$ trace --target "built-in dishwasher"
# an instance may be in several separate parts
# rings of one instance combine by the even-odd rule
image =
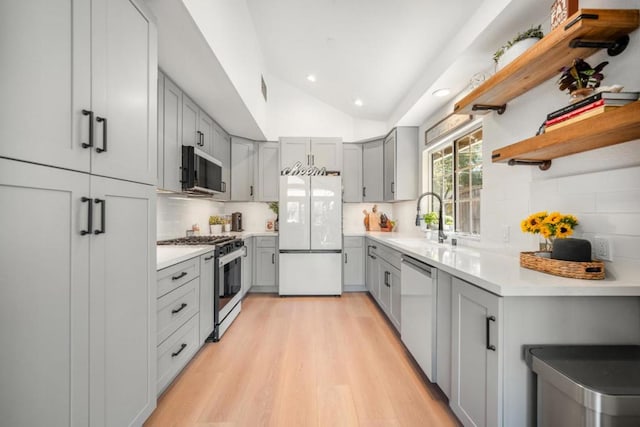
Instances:
[[[437,314],[436,310],[437,304],[437,269],[431,266],[406,255],[402,255],[401,272],[401,339],[418,364],[431,382],[436,382],[436,342]]]

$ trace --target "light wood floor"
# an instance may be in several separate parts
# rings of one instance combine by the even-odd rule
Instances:
[[[306,426],[455,426],[459,424],[439,394],[425,384],[408,357],[399,339],[370,298],[363,293],[350,293],[339,297],[281,297],[252,294],[243,301],[242,312],[219,343],[207,344],[203,348],[159,400],[157,408],[145,426],[194,426],[198,427],[273,426],[293,427]]]

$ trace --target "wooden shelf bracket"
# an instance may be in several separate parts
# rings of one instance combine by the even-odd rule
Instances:
[[[593,48],[602,49],[606,48],[609,56],[617,56],[625,50],[629,43],[630,39],[628,35],[624,35],[614,41],[597,41],[581,39],[578,38],[571,41],[568,45],[572,48]]]
[[[510,159],[508,162],[508,166],[515,166],[519,165],[530,166],[538,166],[540,170],[546,171],[551,167],[552,161],[550,160],[540,160],[542,161],[534,160],[531,161],[527,160]]]

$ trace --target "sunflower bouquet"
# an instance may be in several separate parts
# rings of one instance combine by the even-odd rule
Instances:
[[[558,212],[552,212],[543,211],[532,214],[521,222],[521,230],[528,233],[539,234],[545,239],[545,250],[551,250],[551,246],[555,238],[565,238],[573,234],[573,228],[579,224],[578,220],[575,216],[568,214],[562,214]]]

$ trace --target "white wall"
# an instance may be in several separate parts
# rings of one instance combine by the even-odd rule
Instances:
[[[184,195],[178,194],[168,194],[158,193],[157,198],[157,240],[162,240],[180,237],[185,237],[186,231],[191,229],[193,224],[199,224],[201,235],[209,234],[208,220],[211,215],[224,215],[224,204],[210,199],[198,198],[189,198]]]
[[[187,8],[248,109],[261,129],[266,135],[267,123],[267,106],[262,96],[260,76],[266,73],[265,63],[250,13],[244,0],[182,0]]]
[[[342,137],[344,141],[355,141],[385,134],[388,130],[384,122],[365,120],[358,120],[292,86],[272,75],[268,75],[269,92],[268,109],[268,124],[267,139],[276,140],[282,136]]]
[[[541,171],[535,167],[515,166],[491,162],[491,151],[533,136],[549,112],[568,104],[568,95],[558,90],[553,78],[509,103],[505,114],[490,113],[484,116],[483,168],[484,186],[482,192],[481,245],[486,246],[499,246],[511,253],[535,249],[538,238],[520,232],[519,222],[532,212],[540,210],[555,210],[576,215],[582,221],[576,232],[576,237],[592,238],[595,234],[604,235],[611,239],[614,250],[614,262],[608,265],[609,274],[623,274],[627,264],[640,261],[640,231],[636,223],[640,218],[640,141],[634,141],[553,160],[551,170]],[[608,57],[605,52],[600,52],[586,60],[593,66],[604,60],[611,62],[604,70],[604,85],[617,84],[625,85],[625,90],[640,91],[640,74],[636,73],[640,62],[640,31],[632,33],[629,48],[618,57]],[[420,129],[421,138],[424,131],[452,110],[451,104],[427,120]],[[509,227],[509,242],[502,241],[505,227]],[[625,2],[625,7],[639,2]]]
[[[244,231],[266,231],[266,220],[275,220],[276,216],[274,212],[269,207],[267,202],[228,202],[224,204],[224,212],[229,215],[235,212],[240,212],[243,216],[243,227]]]

